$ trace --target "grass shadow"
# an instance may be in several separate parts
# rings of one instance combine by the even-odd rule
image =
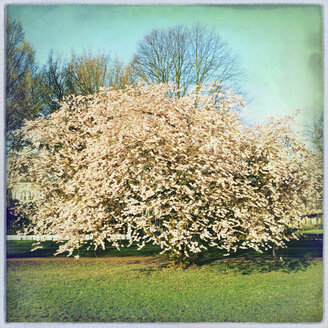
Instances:
[[[256,258],[246,258],[230,259],[224,263],[224,266],[228,272],[238,272],[244,275],[260,272],[262,273],[275,272],[280,272],[289,273],[293,272],[304,271],[315,262],[308,259],[304,259],[294,258],[286,259],[266,258],[258,257]]]
[[[107,245],[105,251],[99,248],[95,251],[93,246],[88,249],[88,245],[85,245],[78,249],[73,252],[73,256],[78,255],[82,257],[105,257],[110,256],[117,257],[140,256],[150,257],[153,256],[158,256],[161,251],[158,246],[151,245],[147,245],[143,248],[141,250],[137,250],[138,246],[133,244],[131,247],[127,247],[128,243],[126,240],[122,242],[123,247],[119,250],[114,247]],[[32,246],[34,241],[27,240],[17,241],[11,240],[7,240],[7,258],[22,258],[45,257],[53,257],[59,245],[56,241],[46,241],[40,243],[44,247],[31,252]],[[67,257],[67,252],[57,255],[57,257]]]
[[[264,272],[279,271],[288,273],[306,270],[311,264],[313,258],[322,258],[323,244],[323,240],[298,239],[300,240],[293,240],[287,243],[287,248],[279,249],[276,253],[277,257],[273,257],[272,250],[267,251],[260,254],[252,249],[243,250],[239,249],[234,253],[227,257],[224,256],[224,251],[215,248],[211,248],[201,254],[201,258],[191,257],[191,261],[197,267],[208,266],[214,269],[238,272],[245,274],[249,274],[253,272]],[[89,249],[85,246],[73,253],[82,257],[146,257],[149,266],[151,266],[153,261],[158,262],[162,262],[159,269],[171,268],[171,264],[167,260],[165,255],[160,255],[161,249],[157,246],[151,245],[147,245],[139,251],[136,244],[126,248],[128,242],[124,240],[121,250],[111,247],[104,250],[99,249],[96,251]],[[45,257],[52,257],[58,246],[57,242],[50,241],[43,242],[44,248],[32,252],[30,251],[33,241],[7,241],[7,258],[22,258]],[[65,257],[65,253],[58,256]],[[148,269],[147,273],[152,273]],[[279,260],[283,257],[283,261]]]
[[[313,258],[322,258],[323,246],[322,240],[316,240],[301,239],[297,240],[293,240],[287,243],[287,248],[281,248],[276,252],[276,256],[273,256],[272,249],[261,254],[253,250],[238,250],[237,252],[226,257],[223,256],[222,252],[214,252],[211,250],[204,254],[205,256],[199,260],[197,264],[201,266],[208,265],[214,268],[220,263],[221,267],[228,271],[240,272],[242,274],[250,274],[254,272],[267,272],[278,271],[287,273],[301,271],[305,271],[310,265],[314,263]]]

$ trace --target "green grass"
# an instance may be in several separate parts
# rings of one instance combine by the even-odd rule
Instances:
[[[58,248],[58,244],[54,241],[46,241],[42,242],[43,248],[31,252],[32,245],[36,241],[26,240],[17,241],[13,240],[7,240],[7,257],[11,258],[32,257],[53,257],[55,253]],[[131,247],[124,247],[119,250],[113,247],[107,247],[105,251],[100,248],[98,248],[95,252],[93,246],[88,250],[86,245],[72,254],[77,255],[85,257],[100,257],[113,256],[117,257],[132,256],[152,256],[160,254],[160,249],[157,247],[152,245],[148,245],[139,251],[137,251],[137,246],[135,245]],[[66,257],[68,252],[57,255],[57,257]],[[129,243],[125,241],[123,242],[126,246]]]
[[[292,241],[289,249],[278,251],[278,256],[282,255],[286,261],[273,260],[268,253],[260,257],[251,252],[244,252],[229,258],[222,258],[221,254],[213,250],[207,253],[200,266],[193,266],[185,270],[173,270],[164,256],[157,256],[158,248],[150,246],[140,253],[133,249],[124,249],[123,253],[113,250],[98,253],[98,257],[74,259],[70,258],[12,258],[8,260],[7,273],[7,321],[14,322],[143,322],[195,322],[199,321],[266,322],[317,322],[322,320],[323,265],[321,260],[317,258],[322,252],[322,242],[308,240]],[[17,252],[22,255],[28,248],[28,241],[7,243],[9,257],[17,257]],[[52,255],[50,242],[49,249],[45,249],[43,255]],[[83,253],[89,256],[93,253]]]
[[[300,231],[300,234],[323,234],[323,228],[314,228],[316,229],[312,229]]]
[[[124,247],[119,250],[108,246],[104,252],[100,247],[95,252],[92,247],[88,251],[86,245],[72,254],[86,257],[103,257],[112,256],[116,257],[135,256],[155,256],[159,255],[161,251],[158,246],[148,245],[138,251],[136,245],[129,247]],[[19,241],[9,240],[7,243],[7,257],[10,258],[43,257],[53,257],[59,245],[53,241],[47,241],[43,242],[44,248],[31,252],[33,241],[27,240]],[[299,240],[292,240],[287,243],[288,248],[282,248],[277,251],[277,256],[310,257],[322,257],[322,240],[301,239]],[[215,248],[211,248],[203,254],[207,258],[222,258],[225,251],[221,251]],[[245,256],[250,257],[257,256],[260,254],[252,250],[238,250],[237,253],[232,254],[232,257]],[[272,256],[272,250],[262,253],[261,256]],[[66,257],[67,253],[57,255],[57,257]],[[126,244],[128,242],[122,242]]]

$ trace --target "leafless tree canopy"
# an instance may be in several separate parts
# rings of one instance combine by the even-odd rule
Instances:
[[[189,87],[204,84],[209,81],[219,81],[229,85],[231,83],[237,81],[240,72],[238,68],[237,57],[232,51],[227,42],[223,41],[219,35],[210,30],[205,26],[200,24],[196,24],[190,27],[178,25],[165,29],[154,29],[139,42],[135,56],[135,68],[139,77],[149,82],[160,83],[173,82],[176,86],[177,90],[177,96],[182,96]],[[180,87],[184,90],[179,91]]]
[[[6,25],[6,119],[7,143],[10,148],[17,147],[20,143],[20,139],[17,134],[14,141],[12,132],[21,127],[25,119],[29,119],[35,117],[39,110],[35,85],[37,84],[36,67],[34,56],[34,52],[30,46],[25,40],[24,33],[21,24],[15,21],[11,21],[7,20]]]
[[[126,65],[120,60],[116,57],[112,62],[110,68],[109,66],[108,75],[108,84],[109,86],[114,88],[115,89],[122,89],[129,85],[136,85],[137,78],[135,74],[134,67],[134,63],[132,62]]]
[[[90,52],[86,52],[80,55],[73,52],[71,58],[66,67],[65,78],[67,86],[69,90],[69,94],[82,94],[84,95],[99,92],[101,86],[102,87],[108,85],[109,56],[101,54],[95,56]]]
[[[48,114],[60,108],[59,103],[64,97],[67,93],[66,87],[64,82],[65,78],[64,69],[64,62],[62,56],[58,55],[59,56],[55,57],[52,50],[49,55],[47,64],[43,68],[41,73],[42,77],[42,86],[41,95],[44,106],[43,114]]]
[[[323,127],[324,123],[323,114],[322,114],[319,119],[313,121],[311,126],[309,126],[307,130],[307,134],[310,140],[315,147],[321,154],[323,153],[324,143],[324,132]]]
[[[91,51],[85,51],[81,54],[77,54],[73,51],[68,59],[58,54],[54,55],[54,53],[50,52],[47,63],[42,70],[42,82],[43,88],[41,94],[44,107],[42,112],[46,115],[53,112],[59,108],[59,102],[63,100],[66,96],[73,94],[78,95],[86,95],[98,92],[101,87],[112,87],[115,89],[121,89],[129,85],[135,85],[137,79],[134,73],[133,63],[125,65],[117,58],[111,59],[108,55],[102,54],[92,54]]]

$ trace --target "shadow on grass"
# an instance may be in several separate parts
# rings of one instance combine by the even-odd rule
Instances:
[[[126,247],[129,242],[123,241],[124,246],[119,250],[113,247],[107,246],[105,250],[99,248],[95,251],[93,247],[88,248],[88,245],[86,245],[77,250],[73,252],[72,256],[78,255],[82,257],[109,257],[107,256],[116,257],[139,256],[147,257],[160,255],[159,254],[161,250],[156,246],[151,245],[147,245],[143,248],[141,250],[137,250],[137,245],[133,245],[130,247]],[[45,241],[40,244],[44,247],[31,252],[32,246],[34,242],[29,240],[18,241],[8,240],[7,243],[7,258],[23,258],[46,257],[53,257],[55,253],[59,246],[59,244],[54,241]],[[61,254],[57,255],[57,257],[66,257],[68,253],[66,252]]]
[[[253,250],[239,250],[235,253],[227,257],[223,256],[223,252],[215,254],[212,250],[207,251],[202,258],[199,259],[197,264],[201,266],[206,265],[219,268],[227,271],[228,272],[239,272],[242,274],[249,274],[255,272],[267,272],[278,271],[287,273],[301,271],[305,271],[311,264],[315,263],[314,258],[322,258],[323,246],[322,240],[298,239],[300,240],[293,240],[287,243],[287,248],[282,248],[277,251],[275,256],[273,256],[272,250],[261,253],[261,254]]]
[[[288,273],[301,271],[305,271],[309,266],[315,263],[312,258],[305,259],[303,258],[276,258],[260,257],[242,257],[232,258],[232,257],[224,259],[220,258],[207,258],[200,261],[199,265],[201,266],[206,265],[215,269],[217,268],[225,273],[234,272],[238,272],[245,275],[257,272],[261,272],[263,273],[277,271]]]
[[[277,256],[273,258],[272,251],[263,252],[261,254],[253,250],[239,250],[227,257],[224,256],[224,252],[215,248],[211,248],[207,251],[203,253],[201,258],[191,257],[192,263],[196,264],[194,267],[208,266],[214,270],[219,270],[225,272],[239,272],[242,274],[250,274],[254,272],[264,272],[279,271],[288,273],[291,272],[304,271],[314,262],[312,258],[322,258],[323,243],[322,240],[299,239],[290,241],[287,245],[287,248],[279,249],[276,254]],[[125,246],[118,250],[110,246],[105,250],[99,249],[95,252],[92,248],[88,250],[86,245],[72,254],[83,257],[148,257],[151,262],[153,257],[158,257],[161,250],[158,246],[151,245],[147,245],[139,251],[136,244],[126,248],[128,243],[124,241]],[[58,243],[51,241],[42,242],[44,248],[31,252],[32,245],[33,241],[7,241],[7,258],[23,258],[46,257],[53,257],[54,254],[58,247]],[[155,268],[144,269],[146,273],[151,273]],[[165,260],[163,267],[170,266],[169,262]],[[66,253],[58,255],[60,257],[66,257]],[[167,257],[161,255],[162,260]],[[140,261],[136,258],[136,262]]]

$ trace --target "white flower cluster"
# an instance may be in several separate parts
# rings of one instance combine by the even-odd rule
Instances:
[[[190,93],[180,98],[166,97],[174,87],[166,84],[152,85],[140,84],[137,88],[130,87],[123,90],[104,89],[100,93],[84,97],[80,96],[72,97],[63,102],[60,109],[48,117],[27,122],[22,131],[29,143],[21,152],[13,155],[8,178],[10,188],[25,178],[34,183],[41,189],[40,197],[29,204],[20,205],[17,210],[30,218],[31,222],[25,233],[58,235],[61,242],[58,252],[73,251],[91,240],[95,246],[105,247],[106,240],[119,248],[122,244],[116,236],[131,231],[131,243],[136,242],[142,247],[148,242],[158,244],[164,252],[169,252],[180,258],[213,246],[232,252],[239,248],[253,248],[260,251],[261,247],[282,246],[305,211],[315,207],[322,196],[322,172],[317,155],[308,150],[294,133],[291,117],[252,127],[243,125],[240,109],[244,103],[230,91],[215,93],[214,88]]]

